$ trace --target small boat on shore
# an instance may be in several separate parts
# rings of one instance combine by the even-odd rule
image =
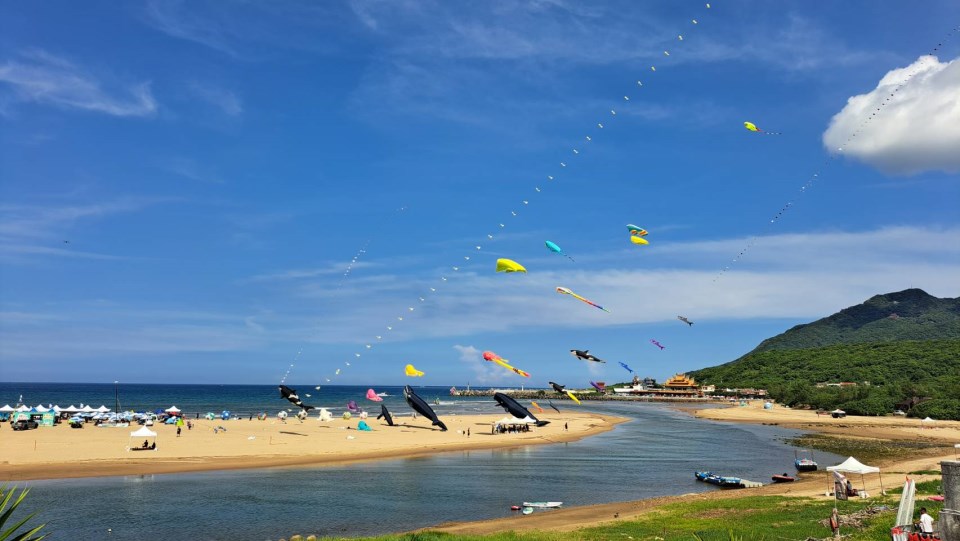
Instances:
[[[697,480],[718,486],[722,488],[753,488],[763,486],[762,483],[746,480],[736,477],[721,476],[708,471],[698,471],[694,473]]]
[[[772,481],[775,483],[793,482],[797,479],[793,476],[789,476],[786,472],[780,475],[772,475]]]
[[[563,502],[557,502],[550,501],[546,502],[523,502],[523,507],[536,508],[557,508],[561,506]]]
[[[811,471],[816,471],[818,468],[818,464],[813,460],[811,451],[803,450],[795,453],[795,469],[800,472]]]

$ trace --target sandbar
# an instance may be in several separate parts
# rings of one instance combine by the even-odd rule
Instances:
[[[158,433],[156,450],[130,451],[129,446],[142,446],[144,438],[131,438],[130,433],[141,427],[107,428],[87,424],[83,429],[72,429],[66,424],[25,431],[13,431],[6,424],[0,430],[0,481],[176,473],[236,469],[328,465],[428,455],[433,453],[483,449],[498,449],[539,444],[570,442],[607,431],[628,419],[605,415],[566,411],[562,420],[545,413],[537,416],[552,423],[527,432],[492,434],[491,425],[505,415],[446,415],[441,418],[450,430],[442,432],[424,418],[395,417],[396,426],[392,427],[371,418],[366,420],[374,430],[370,432],[356,430],[359,419],[322,421],[312,418],[302,421],[294,420],[193,420],[192,431],[184,426],[178,438],[174,425],[157,425],[150,428]]]

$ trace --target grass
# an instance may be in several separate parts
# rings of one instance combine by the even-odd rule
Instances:
[[[932,480],[921,482],[916,484],[916,494],[942,494],[942,481],[938,480]],[[902,486],[886,491],[891,494],[901,494],[903,490]]]
[[[914,458],[921,452],[940,448],[942,445],[926,442],[903,440],[885,441],[879,440],[850,438],[821,434],[806,434],[798,437],[787,439],[787,443],[802,448],[811,448],[836,454],[842,456],[854,456],[863,463],[887,459]]]
[[[838,501],[808,498],[795,498],[780,496],[747,496],[730,500],[702,500],[676,503],[665,505],[635,519],[568,532],[501,533],[482,536],[467,536],[428,531],[415,533],[388,535],[363,539],[370,541],[553,541],[576,539],[606,541],[729,541],[733,540],[802,541],[811,537],[819,539],[831,537],[830,529],[819,522],[828,518],[835,503],[841,515],[846,515],[874,506],[887,505],[889,509],[863,519],[859,528],[843,525],[841,531],[847,541],[886,541],[890,539],[889,531],[895,517],[895,509],[899,499],[891,496],[860,500]],[[923,502],[936,517],[941,506],[938,502]]]

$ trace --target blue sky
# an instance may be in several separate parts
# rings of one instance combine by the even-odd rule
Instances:
[[[20,3],[4,5],[0,21],[0,380],[275,383],[288,371],[293,384],[401,384],[407,362],[427,373],[417,384],[544,386],[549,379],[575,387],[626,379],[617,360],[658,379],[735,359],[769,336],[885,292],[917,286],[937,296],[957,297],[960,272],[960,104],[960,36],[945,38],[960,21],[956,2],[776,2],[621,1],[581,3],[562,1],[431,2],[411,1],[239,3],[233,2]],[[492,350],[534,376],[528,381],[480,359],[482,350]],[[515,258],[530,270],[526,275],[493,273],[497,257]],[[562,285],[609,308],[608,314],[554,292]],[[629,244],[627,222],[647,228],[650,246]],[[589,349],[609,364],[587,364],[568,355],[570,348]],[[559,243],[577,262],[547,252],[544,240]],[[783,135],[758,135],[742,128],[747,120]]]

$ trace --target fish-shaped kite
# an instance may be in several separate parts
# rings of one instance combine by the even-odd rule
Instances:
[[[600,363],[605,363],[606,361],[598,358],[592,354],[589,353],[589,350],[579,350],[574,349],[570,350],[571,355],[572,355],[578,359],[588,361]]]
[[[554,382],[550,381],[550,384],[556,392],[566,394],[568,397],[579,405],[581,401],[574,395],[572,391],[566,390],[564,385],[561,385]]]
[[[543,413],[544,411],[535,401],[531,401],[531,405],[537,409],[538,413]]]
[[[572,257],[565,253],[563,251],[558,245],[548,240],[545,243],[546,247],[552,252],[565,256],[571,260],[575,262],[575,261]]]
[[[420,377],[424,376],[424,372],[418,370],[411,364],[407,364],[405,367],[405,375],[411,377]]]
[[[621,366],[627,370],[631,373],[634,373],[634,370],[628,366],[628,365],[622,362],[619,362],[620,366]]]
[[[496,260],[496,272],[500,272],[509,273],[515,272],[526,273],[527,271],[524,267],[515,261],[508,259],[501,258]]]
[[[747,121],[743,123],[746,130],[756,133],[761,133],[767,135],[781,135],[781,132],[771,132],[765,131],[756,126],[754,123]]]
[[[404,397],[409,406],[417,412],[432,421],[432,425],[440,427],[441,431],[447,431],[447,428],[443,422],[439,420],[436,414],[429,405],[420,398],[412,389],[409,385],[404,387]]]
[[[599,392],[603,393],[606,391],[605,387],[606,386],[601,383],[590,381],[591,386],[592,386]]]
[[[677,318],[679,320],[687,324],[689,325],[687,326],[692,326],[693,324],[694,323],[687,318],[683,316],[678,315]]]
[[[484,351],[482,355],[485,361],[493,362],[503,367],[508,369],[521,376],[529,378],[530,374],[524,371],[514,367],[509,364],[505,360],[495,353],[491,351]]]
[[[384,400],[379,396],[376,393],[372,388],[367,390],[366,397],[367,399],[376,402],[381,402]]]
[[[497,392],[494,396],[495,401],[508,412],[515,417],[519,419],[524,419],[529,417],[531,420],[535,421],[537,426],[542,427],[549,423],[549,421],[543,421],[539,420],[534,416],[525,408],[510,396]]]
[[[313,406],[305,405],[299,397],[296,390],[283,385],[279,385],[279,390],[282,398],[284,398],[306,411],[316,408]]]
[[[631,235],[632,236],[645,236],[649,233],[644,229],[632,224],[627,224],[627,228]]]
[[[556,289],[557,293],[569,295],[585,303],[595,307],[601,310],[609,313],[609,310],[607,310],[601,306],[575,293],[569,289],[564,287],[557,287]]]
[[[554,405],[553,406],[552,401],[548,401],[548,405],[558,413],[561,413],[559,409]]]
[[[650,339],[650,342],[654,345],[658,347],[662,350],[665,349],[665,346],[661,345],[658,341],[654,339]]]

